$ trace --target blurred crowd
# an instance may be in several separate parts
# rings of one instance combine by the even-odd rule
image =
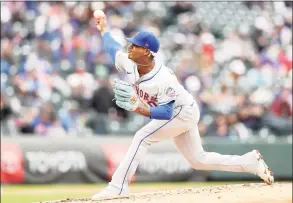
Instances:
[[[97,31],[92,16],[94,10],[103,9],[107,15],[113,37],[124,47],[128,46],[124,38],[131,36],[140,30],[148,30],[156,34],[161,42],[161,49],[158,58],[175,72],[182,85],[193,94],[201,109],[200,132],[202,136],[238,137],[242,139],[265,134],[279,136],[292,135],[292,2],[121,2],[1,2],[1,135],[15,135],[15,134],[48,136],[126,134],[131,135],[149,120],[125,111],[116,106],[113,101],[112,80],[118,77],[123,78],[122,74],[117,72],[108,55],[103,49],[101,37]]]

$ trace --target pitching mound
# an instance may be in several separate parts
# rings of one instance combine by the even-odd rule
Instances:
[[[219,203],[292,203],[292,183],[276,183],[272,185],[260,184],[247,184],[227,185],[208,187],[195,188],[175,190],[169,190],[156,192],[146,193],[136,193],[126,198],[120,198],[104,200],[94,201],[89,200],[91,199],[71,199],[55,201],[45,202],[42,203],[132,203],[136,202],[143,203],[190,203],[198,202]]]

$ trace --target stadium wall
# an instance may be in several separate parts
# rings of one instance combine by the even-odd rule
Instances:
[[[1,182],[5,184],[37,184],[60,183],[103,183],[109,181],[116,168],[122,159],[131,141],[131,136],[126,137],[116,136],[86,137],[45,137],[27,136],[29,137],[17,136],[7,137],[3,136],[1,143]],[[165,141],[151,146],[146,156],[140,164],[136,173],[132,180],[134,182],[190,181],[201,180],[258,180],[258,177],[249,174],[211,171],[199,171],[192,169],[182,156],[177,152],[171,141]],[[286,138],[282,139],[265,139],[256,138],[245,141],[222,139],[224,138],[203,138],[203,144],[206,151],[213,151],[225,154],[243,154],[253,149],[259,149],[262,153],[267,163],[273,171],[276,179],[288,180],[292,180],[292,145],[290,139]]]

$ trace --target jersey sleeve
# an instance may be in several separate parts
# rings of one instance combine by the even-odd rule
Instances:
[[[123,52],[124,51],[120,50],[119,51],[118,50],[116,54],[115,67],[116,67],[118,71],[123,71],[128,73],[132,73],[134,69],[135,64],[128,58],[128,54]]]
[[[167,82],[161,85],[160,84],[159,90],[158,97],[157,95],[157,100],[159,105],[163,105],[172,102],[170,101],[175,101],[178,94],[178,91],[176,83],[171,81],[172,82]]]

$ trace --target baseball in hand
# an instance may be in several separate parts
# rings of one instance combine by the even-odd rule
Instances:
[[[101,10],[97,10],[93,12],[95,13],[92,15],[96,18],[104,17],[105,15],[105,13]]]

